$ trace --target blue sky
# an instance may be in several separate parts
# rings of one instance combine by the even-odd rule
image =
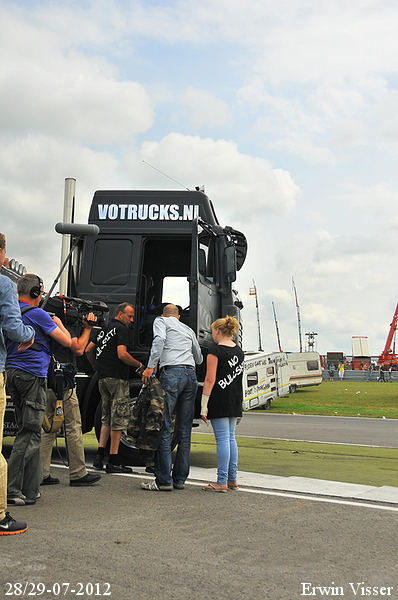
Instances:
[[[299,299],[303,331],[317,331],[319,352],[341,350],[350,355],[352,335],[368,336],[372,355],[382,351],[398,298],[395,267],[398,245],[398,190],[396,169],[398,129],[398,8],[394,2],[362,0],[340,1],[268,0],[194,0],[177,2],[44,0],[37,2],[1,2],[2,35],[0,39],[0,198],[2,210],[2,229],[8,237],[8,254],[43,276],[48,289],[58,269],[60,242],[53,225],[61,219],[64,178],[77,178],[77,221],[86,222],[93,192],[98,189],[174,189],[177,185],[146,165],[144,160],[189,188],[204,184],[222,223],[243,230],[249,241],[249,255],[236,283],[245,305],[245,349],[257,348],[257,328],[254,300],[247,293],[254,277],[259,295],[263,346],[268,351],[277,348],[271,302],[275,303],[283,350],[298,350],[297,319],[291,280],[294,276]]]

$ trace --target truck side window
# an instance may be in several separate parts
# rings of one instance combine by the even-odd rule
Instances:
[[[201,236],[199,246],[199,269],[201,274],[210,282],[214,282],[215,278],[215,247],[214,240],[206,236]]]
[[[187,277],[166,277],[163,279],[162,298],[162,303],[167,302],[176,304],[185,308],[189,305],[189,289],[187,281]]]
[[[91,283],[94,285],[125,285],[128,283],[130,272],[131,259],[133,251],[133,244],[131,240],[100,239],[95,242],[94,249],[94,253],[92,266]]]

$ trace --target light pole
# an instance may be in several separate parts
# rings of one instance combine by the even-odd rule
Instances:
[[[254,295],[255,297],[256,309],[257,313],[258,331],[259,348],[258,349],[259,351],[263,351],[261,341],[261,332],[260,323],[259,310],[257,294],[257,290],[254,279],[253,280],[253,287],[249,288],[249,295]]]

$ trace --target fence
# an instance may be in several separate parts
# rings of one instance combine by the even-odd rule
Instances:
[[[369,377],[370,371],[350,370],[344,370],[344,380],[351,381],[369,381]],[[322,373],[323,381],[330,381],[330,376],[329,371],[323,369]],[[373,370],[371,374],[371,381],[377,381],[379,374],[379,370]],[[398,371],[392,371],[391,376],[391,381],[398,381]],[[333,381],[339,381],[339,372],[335,370]],[[384,373],[386,382],[389,381],[389,372],[385,371]]]

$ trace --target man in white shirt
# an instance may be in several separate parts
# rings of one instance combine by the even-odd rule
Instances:
[[[198,385],[195,370],[195,364],[202,364],[203,358],[196,336],[191,328],[180,322],[179,310],[175,305],[169,304],[164,307],[162,316],[155,319],[153,327],[154,338],[147,367],[143,373],[143,383],[147,384],[158,363],[160,371],[159,379],[165,392],[165,407],[164,424],[160,443],[156,452],[154,468],[155,472],[155,482],[141,484],[142,489],[153,491],[172,491],[173,487],[182,490],[189,473],[190,463],[191,434],[196,394]],[[172,466],[171,444],[170,433],[171,419],[174,412],[176,416],[176,427],[178,431],[178,446],[174,466]]]

